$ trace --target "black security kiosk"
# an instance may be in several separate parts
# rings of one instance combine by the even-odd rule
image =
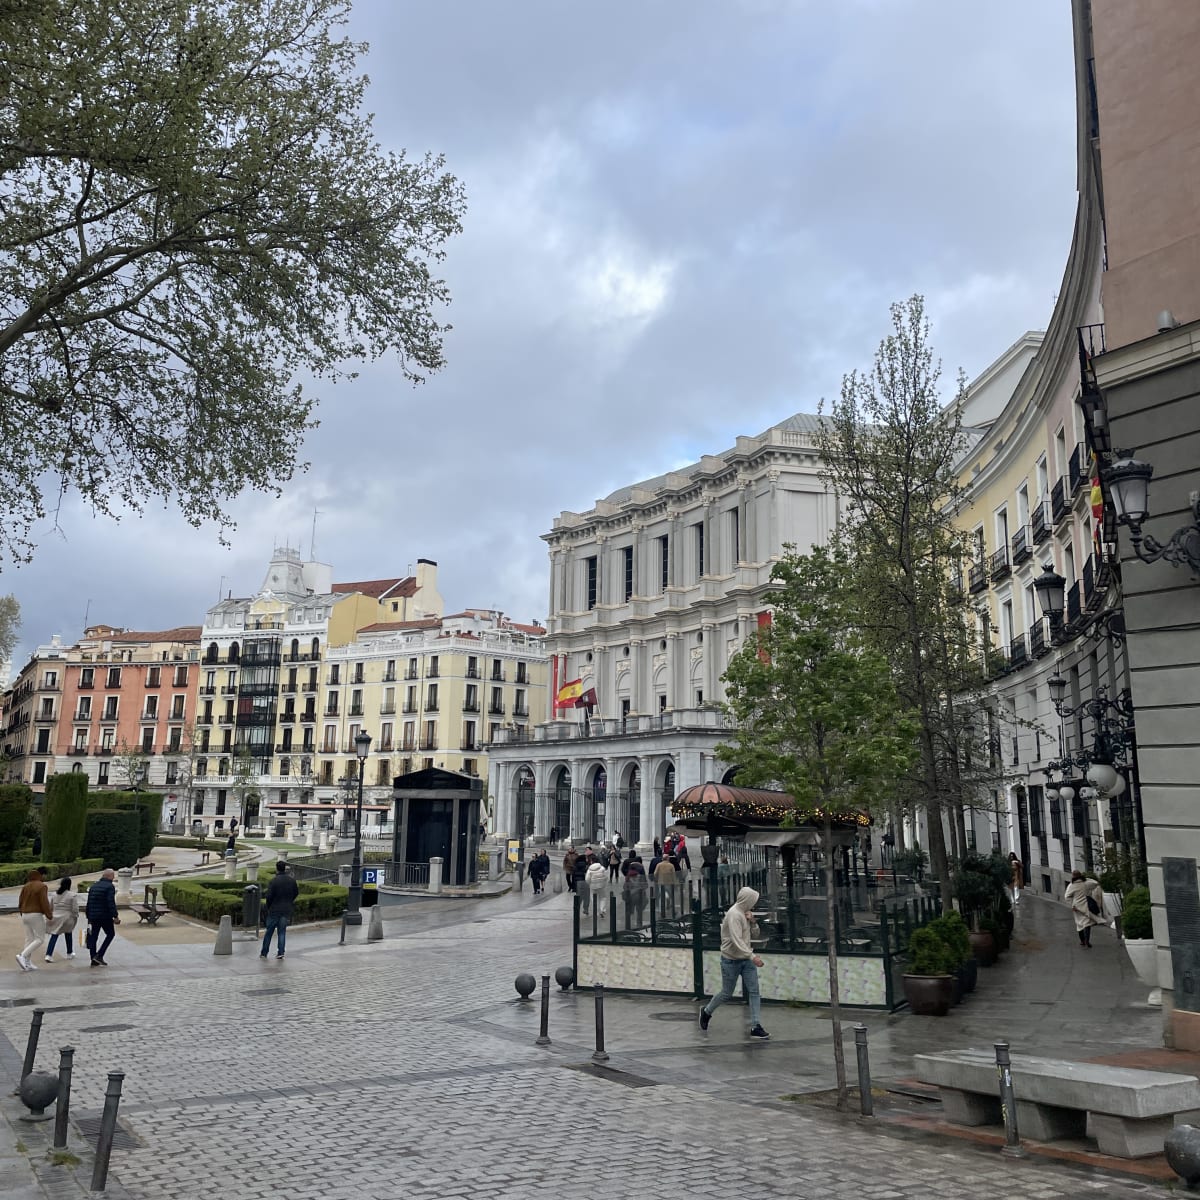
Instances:
[[[476,882],[483,783],[482,779],[437,768],[430,768],[396,777],[394,781],[394,834],[393,857],[399,868],[396,883],[419,882],[432,857],[443,859],[442,879],[445,884],[462,886]]]

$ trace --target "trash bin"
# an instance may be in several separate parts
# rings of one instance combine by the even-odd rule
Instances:
[[[259,925],[260,905],[259,897],[260,890],[257,884],[249,884],[243,890],[243,926],[249,928],[255,928]]]
[[[378,886],[375,884],[363,884],[361,902],[362,907],[370,907],[378,904],[379,895]]]

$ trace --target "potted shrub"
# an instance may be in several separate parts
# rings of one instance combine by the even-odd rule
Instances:
[[[910,936],[906,953],[906,969],[903,975],[903,989],[911,1010],[916,1015],[944,1016],[954,1001],[956,960],[953,951],[936,931],[927,926],[915,930]]]
[[[995,949],[995,953],[997,957],[1009,948],[1009,934],[1007,928],[992,915],[988,915],[981,918],[979,922],[979,929],[991,936]]]
[[[1150,894],[1147,887],[1137,887],[1129,891],[1124,898],[1122,921],[1125,947],[1140,981],[1152,989],[1147,1002],[1152,1005],[1161,1005],[1161,991],[1158,978],[1157,949],[1153,934]]]
[[[965,922],[960,914],[952,911],[933,920],[930,924],[952,951],[957,961],[956,974],[963,994],[969,994],[974,991],[977,983],[977,971],[978,965],[974,957],[968,930]]]

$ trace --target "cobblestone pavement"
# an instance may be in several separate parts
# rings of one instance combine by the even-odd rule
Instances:
[[[783,1095],[829,1087],[828,1022],[816,1011],[768,1007],[772,1042],[747,1044],[735,1006],[720,1011],[707,1038],[694,1028],[695,1005],[681,998],[610,997],[608,1016],[609,1072],[590,1072],[592,1005],[588,994],[552,995],[550,1047],[536,1047],[537,1005],[517,1002],[511,980],[520,969],[541,975],[570,960],[567,897],[531,902],[527,894],[503,900],[417,903],[389,913],[386,941],[336,946],[336,929],[292,933],[285,962],[259,960],[255,944],[238,940],[232,959],[214,958],[207,946],[158,947],[144,958],[131,936],[113,947],[110,969],[0,973],[0,1068],[10,1074],[28,1030],[30,1001],[47,1008],[38,1068],[52,1069],[62,1043],[76,1046],[73,1118],[98,1116],[108,1070],[126,1071],[122,1124],[136,1144],[114,1151],[110,1194],[144,1200],[218,1193],[233,1200],[255,1200],[285,1191],[290,1200],[415,1197],[525,1197],[533,1186],[571,1200],[609,1200],[668,1171],[671,1188],[691,1197],[804,1197],[954,1200],[987,1192],[1040,1200],[1071,1196],[1143,1197],[1163,1189],[1044,1162],[1004,1160],[996,1151],[890,1132],[780,1099]],[[978,1016],[937,1023],[910,1017],[871,1017],[884,1071],[903,1072],[913,1050],[929,1044],[969,1044],[962,1020],[979,1020],[979,1035],[994,1036],[989,1019],[1020,1018],[1023,989],[1045,990],[1047,1005],[1031,1011],[1050,1041],[1070,1019],[1050,993],[1069,986],[1073,970],[1098,972],[1111,952],[1105,983],[1114,1009],[1130,1018],[1104,1040],[1156,1039],[1156,1016],[1139,1011],[1111,946],[1085,961],[1031,933],[1030,940],[1067,981],[1051,989],[1041,969],[1022,985],[994,975],[997,996],[1012,993],[1007,1017],[998,998],[979,1000]],[[78,1184],[43,1176],[38,1183],[0,1181],[0,1198],[78,1195]],[[1056,914],[1021,917],[1058,935]]]

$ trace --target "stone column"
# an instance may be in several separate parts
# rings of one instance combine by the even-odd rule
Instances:
[[[721,673],[719,662],[723,659],[724,653],[720,626],[714,622],[704,622],[702,629],[704,637],[703,680],[702,684],[705,702],[712,703],[717,699],[718,680]]]
[[[571,780],[571,810],[570,829],[563,834],[577,840],[584,838],[583,787],[581,760],[577,759],[571,759],[569,765]]]
[[[752,549],[749,541],[749,524],[748,520],[749,508],[750,486],[749,481],[744,477],[739,477],[738,484],[737,523],[738,533],[738,551],[734,565],[735,569],[740,562],[747,561],[753,561]]]
[[[551,803],[546,782],[546,763],[536,760],[532,763],[534,772],[535,821],[534,832],[537,837],[548,838],[549,830],[553,822],[551,811]]]
[[[659,804],[653,785],[652,759],[647,755],[639,756],[639,766],[641,782],[641,801],[639,829],[636,834],[637,848],[639,855],[650,852],[655,834],[655,811]],[[631,840],[635,840],[632,831],[629,836]]]
[[[778,496],[778,483],[780,476],[780,471],[776,468],[768,470],[768,500],[767,537],[768,545],[760,550],[758,557],[763,560],[772,554],[781,553],[779,531]]]

